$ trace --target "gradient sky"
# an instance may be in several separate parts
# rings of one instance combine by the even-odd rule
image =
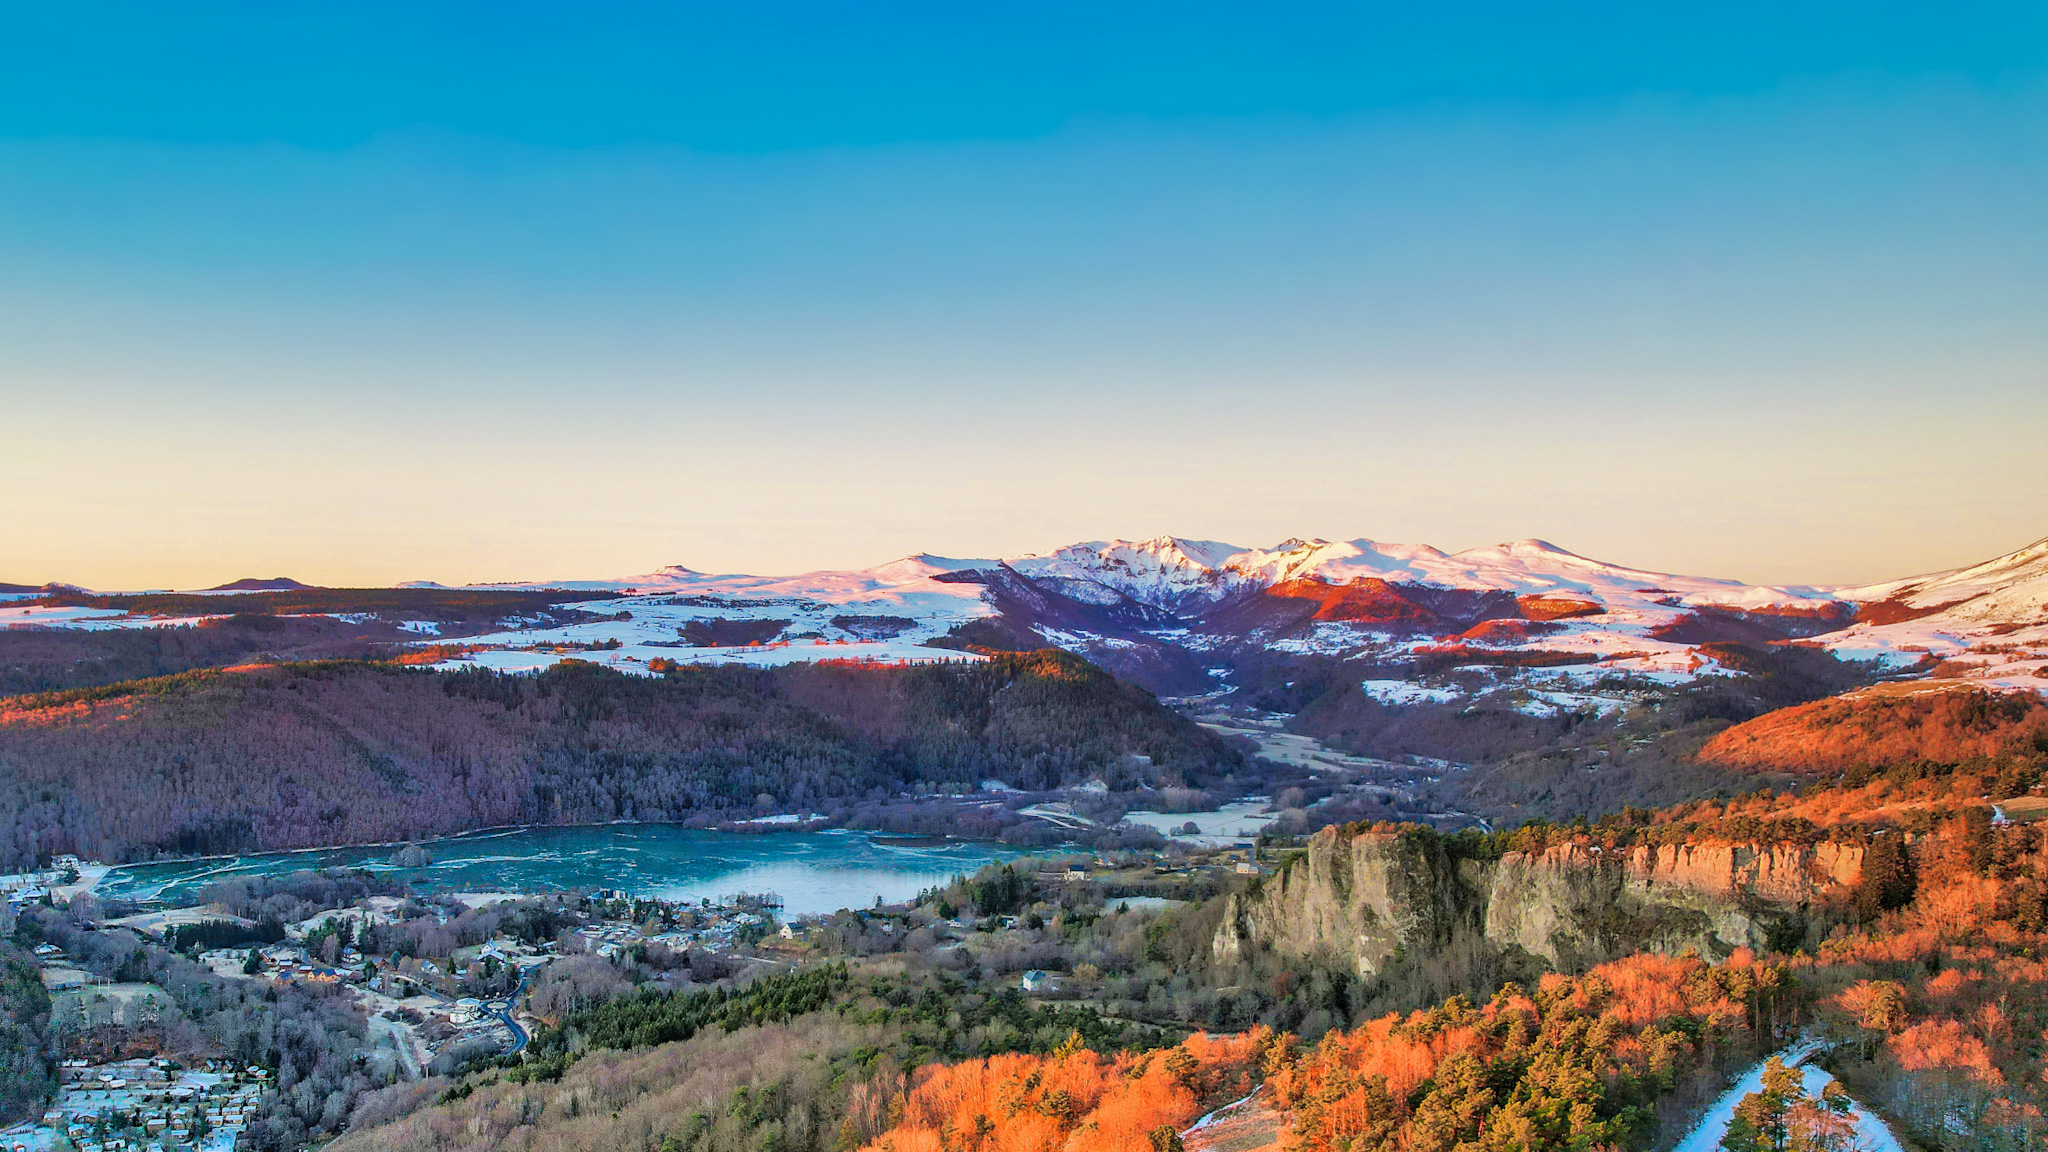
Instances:
[[[0,3],[0,581],[187,588],[254,574],[336,584],[628,575],[666,564],[758,573],[869,565],[915,551],[982,556],[1165,532],[1265,546],[1291,535],[1422,541],[1453,549],[1529,536],[1639,566],[1777,582],[1852,582],[1962,565],[2048,534],[2048,7],[2040,4],[1105,3],[341,4]]]

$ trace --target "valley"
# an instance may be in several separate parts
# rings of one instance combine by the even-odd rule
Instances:
[[[2048,946],[2048,860],[2034,816],[2048,756],[2040,545],[1958,573],[1860,588],[1770,587],[1625,569],[1532,540],[1456,554],[1371,542],[1292,541],[1267,551],[1161,537],[988,561],[918,557],[873,569],[757,579],[667,569],[636,579],[472,588],[320,589],[265,580],[196,594],[23,589],[0,606],[0,769],[15,897],[0,1058],[87,1060],[93,1077],[135,1059],[242,1069],[224,1137],[248,1152],[577,1147],[992,1152],[1002,1149],[1488,1151],[1516,1146],[1668,1149],[1715,1104],[1798,1112],[1803,1152],[1850,1152],[1835,1115],[1941,1152],[2032,1152],[2047,998],[2032,952]],[[83,1124],[68,1103],[32,1140],[134,1144],[199,1127],[156,1101]],[[1790,1045],[1813,1056],[1800,1087],[1723,1093]],[[16,1114],[67,1096],[53,1070],[24,1079]]]

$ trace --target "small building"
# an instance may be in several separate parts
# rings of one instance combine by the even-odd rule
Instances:
[[[1022,976],[1022,986],[1024,991],[1036,993],[1053,991],[1056,986],[1056,978],[1052,974],[1042,970],[1029,970]]]

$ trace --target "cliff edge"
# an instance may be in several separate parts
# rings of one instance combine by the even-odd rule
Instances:
[[[1554,970],[1576,971],[1641,950],[1681,953],[1690,949],[1717,961],[1738,947],[1783,948],[1798,940],[1810,909],[1844,899],[1860,875],[1862,848],[1850,844],[1762,845],[1710,843],[1607,849],[1574,843],[1486,859],[1456,858],[1429,829],[1350,833],[1327,827],[1312,838],[1306,855],[1253,889],[1228,897],[1212,949],[1219,962],[1234,963],[1264,950],[1309,957],[1373,978],[1398,957],[1425,958],[1470,935],[1497,952],[1527,954]]]

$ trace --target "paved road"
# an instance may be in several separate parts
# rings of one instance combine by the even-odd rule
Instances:
[[[505,1001],[507,1008],[496,1013],[514,1037],[513,1045],[506,1051],[507,1055],[519,1054],[530,1041],[529,1035],[513,1017],[512,1013],[530,978],[529,972],[522,970],[519,983]]]
[[[522,970],[519,983],[505,999],[506,1008],[492,1013],[507,1027],[514,1039],[513,1043],[504,1054],[509,1055],[521,1053],[531,1039],[528,1033],[513,1017],[512,1012],[530,979],[530,972]],[[454,998],[434,990],[428,990],[428,994],[445,1004],[453,1004]]]

